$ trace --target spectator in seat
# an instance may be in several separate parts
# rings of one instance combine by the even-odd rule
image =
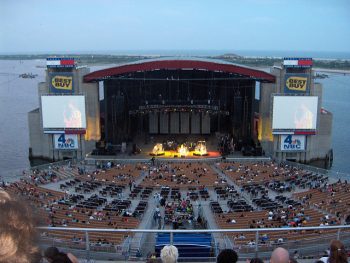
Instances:
[[[41,259],[39,248],[36,246],[37,234],[35,226],[35,221],[33,216],[31,207],[26,206],[24,202],[13,198],[6,192],[0,189],[0,262],[5,263],[38,263]]]
[[[217,263],[236,263],[238,260],[238,255],[234,250],[230,249],[225,249],[221,251],[217,257]]]
[[[290,262],[289,253],[287,250],[281,247],[278,247],[272,252],[270,260],[270,263],[288,263]]]
[[[79,263],[78,259],[73,255],[74,254],[68,253],[66,254],[61,252],[55,247],[49,247],[44,251],[44,255],[48,262],[51,263]]]
[[[332,240],[330,244],[330,253],[329,257],[323,257],[319,259],[325,263],[346,263],[348,262],[347,255],[344,245],[341,241],[337,240]]]
[[[252,259],[251,259],[249,263],[264,263],[264,261],[262,259],[258,258],[254,258]]]
[[[175,246],[171,245],[167,245],[166,247],[165,245],[161,251],[160,256],[162,263],[176,263],[179,256],[178,251],[178,250]]]

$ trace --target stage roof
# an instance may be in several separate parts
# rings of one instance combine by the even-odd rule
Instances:
[[[144,60],[96,71],[88,74],[84,76],[84,82],[93,82],[106,80],[118,77],[128,73],[149,71],[162,70],[199,70],[219,72],[230,73],[239,76],[241,76],[263,82],[275,83],[275,76],[266,72],[248,67],[219,60],[201,59],[197,58],[193,59],[187,58],[159,58],[161,59]]]

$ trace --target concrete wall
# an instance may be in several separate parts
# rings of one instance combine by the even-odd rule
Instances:
[[[85,105],[86,103],[86,109],[87,127],[85,136],[82,139],[82,152],[83,158],[88,153],[92,151],[95,147],[96,142],[100,140],[101,136],[100,131],[100,111],[99,94],[98,83],[83,83],[83,76],[90,72],[90,68],[83,68],[78,72],[79,86],[80,92],[85,95],[86,100]]]
[[[30,142],[30,147],[32,150],[32,157],[46,158],[57,161],[64,158],[83,157],[95,148],[95,144],[100,138],[100,119],[99,98],[98,83],[83,83],[83,76],[90,72],[89,68],[80,68],[78,69],[73,69],[74,93],[76,95],[85,95],[87,125],[86,134],[82,136],[78,135],[79,145],[79,149],[75,151],[59,151],[53,149],[53,134],[44,134],[42,122],[41,103],[41,96],[50,93],[49,88],[49,81],[48,70],[46,70],[46,82],[39,83],[38,87],[39,107],[38,109],[28,113],[29,132]]]
[[[317,130],[317,134],[314,136],[310,136],[310,149],[308,159],[311,160],[324,159],[328,153],[331,148],[332,129],[333,115],[329,112],[324,114],[321,110],[322,106],[322,101],[323,89],[321,84],[315,83],[314,87],[315,95],[319,97],[318,107]]]
[[[52,137],[48,134],[44,134],[42,127],[43,127],[42,123],[41,102],[41,95],[50,92],[48,87],[47,82],[40,82],[38,86],[39,108],[28,113],[29,136],[30,142],[30,147],[32,151],[32,157],[46,158],[52,160],[53,158]],[[46,81],[48,78],[46,75]]]
[[[258,128],[259,134],[258,138],[264,151],[266,155],[273,156],[273,141],[274,139],[272,133],[271,110],[272,104],[272,94],[276,92],[275,84],[269,83],[263,83],[261,86],[261,98],[259,106],[260,111],[259,130]]]
[[[49,135],[43,133],[41,121],[41,115],[39,111],[39,109],[38,109],[28,113],[29,133],[30,145],[32,157],[36,157],[52,159],[53,154],[51,144],[52,146],[51,140],[52,140]]]
[[[310,96],[318,96],[318,107],[317,128],[316,135],[310,135],[306,136],[306,150],[302,152],[283,152],[280,150],[281,140],[281,135],[272,135],[272,99],[273,93],[283,94],[284,90],[284,79],[285,71],[283,68],[276,66],[271,69],[271,73],[276,76],[276,84],[263,84],[261,91],[260,111],[261,121],[261,144],[266,154],[280,160],[293,159],[299,162],[305,163],[309,163],[315,160],[322,160],[327,158],[327,155],[331,149],[332,122],[333,118],[332,113],[322,113],[321,109],[322,105],[323,94],[322,85],[318,83],[314,83],[313,79],[310,74]],[[310,69],[307,73],[311,74]]]

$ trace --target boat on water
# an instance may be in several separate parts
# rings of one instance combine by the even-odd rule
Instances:
[[[37,74],[27,73],[23,73],[19,75],[19,78],[28,78],[32,79],[37,77],[39,75]]]

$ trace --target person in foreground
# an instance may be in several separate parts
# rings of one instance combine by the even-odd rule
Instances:
[[[344,245],[341,241],[337,240],[332,240],[330,244],[330,253],[329,257],[323,257],[319,260],[325,263],[347,263],[348,261],[348,260],[346,252]]]
[[[179,256],[178,251],[178,250],[175,246],[171,245],[167,245],[166,247],[165,245],[161,251],[160,256],[162,263],[176,263]]]
[[[238,255],[234,250],[230,249],[225,249],[221,251],[217,257],[217,263],[236,263],[238,260]]]
[[[260,258],[254,258],[250,260],[249,263],[264,263],[264,261]]]
[[[272,253],[270,259],[270,263],[289,263],[290,259],[289,256],[289,252],[285,249],[281,247],[277,247]]]
[[[55,247],[49,247],[44,251],[44,255],[48,262],[53,263],[79,263],[78,259],[71,253],[67,253],[67,254],[61,252]]]
[[[10,196],[7,192],[0,190],[0,262],[5,263],[36,263],[40,262],[41,258],[40,250],[37,246],[37,235],[34,218],[32,214],[30,206],[26,206],[23,201],[21,202]]]

